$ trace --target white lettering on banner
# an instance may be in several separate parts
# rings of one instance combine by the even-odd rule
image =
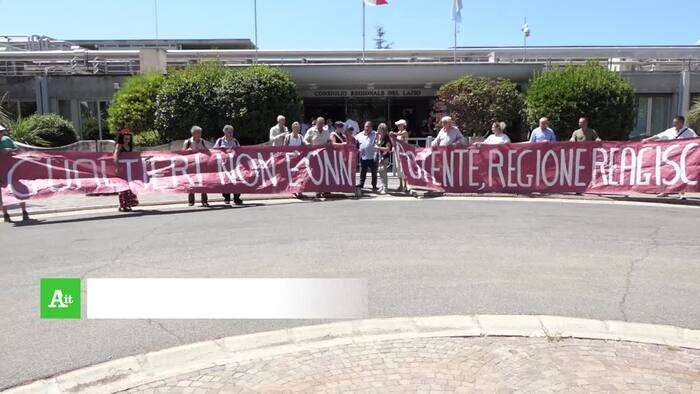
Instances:
[[[53,177],[53,166],[51,162],[52,158],[47,156],[46,160],[47,176],[48,186],[47,184],[48,189],[52,191],[56,191],[57,190],[54,186]]]
[[[582,154],[586,152],[586,149],[577,148],[575,151],[575,163],[576,169],[574,172],[574,185],[584,187],[587,185],[583,182],[580,182],[580,175],[586,168],[582,162]]]
[[[665,185],[674,185],[678,180],[680,176],[680,169],[677,163],[669,158],[669,156],[672,152],[678,145],[671,145],[668,149],[664,150],[664,152],[662,156],[662,160],[664,164],[670,165],[674,170],[674,175],[669,182],[666,178],[662,178],[662,183]]]
[[[643,173],[642,168],[643,160],[645,152],[652,149],[648,147],[643,147],[638,151],[635,169],[636,178],[635,176],[634,183],[637,185],[650,185],[651,174],[647,172],[648,173]]]
[[[630,176],[631,184],[634,184],[636,166],[634,162],[636,158],[635,150],[630,147],[626,147],[621,150],[620,159],[620,165],[619,184],[622,185],[626,184],[625,181],[625,174],[630,171]]]
[[[256,169],[256,165],[255,161],[249,154],[245,153],[240,153],[236,158],[236,164],[235,166],[238,177],[244,185],[250,187],[254,186],[258,183],[260,176],[259,172]],[[249,173],[253,173],[255,176],[251,181],[247,180],[245,176],[241,170],[241,161],[246,157],[249,163],[249,167],[253,171],[246,171]]]
[[[19,198],[27,198],[37,193],[37,190],[33,183],[30,182],[29,193],[23,193],[19,191],[14,188],[14,174],[17,169],[21,165],[27,162],[41,164],[33,160],[31,157],[22,157],[13,165],[8,172],[7,179],[7,184],[13,194]]]
[[[171,156],[172,180],[172,184],[173,188],[176,188],[178,184],[177,175],[179,173],[184,176],[185,176],[190,186],[193,186],[194,184],[187,173],[188,162],[188,158],[185,156]],[[180,167],[176,166],[178,161],[184,164]]]
[[[606,167],[608,163],[608,155],[606,150],[602,148],[593,148],[592,161],[593,159],[592,168],[592,173],[591,184],[596,185],[598,175],[599,173],[601,178],[603,186],[608,184],[606,177]],[[602,158],[602,160],[598,160],[599,154]]]
[[[686,157],[688,156],[690,150],[700,145],[696,143],[689,143],[684,147],[680,156],[681,181],[686,184],[691,185],[697,185],[697,180],[691,180],[687,175]]]
[[[103,182],[105,186],[114,187],[115,187],[115,184],[113,184],[107,175],[107,161],[113,159],[109,158],[99,158],[100,163],[100,167],[102,178],[102,182]]]
[[[309,159],[314,156],[318,162],[319,168],[323,168],[323,163],[318,151],[313,150],[308,153],[304,159],[307,163],[306,167],[306,171],[309,178],[314,185],[320,186],[323,181],[323,175],[322,173],[318,179],[314,178],[311,166],[310,165],[311,160]]]
[[[464,159],[464,155],[469,151],[465,149],[460,149],[458,148],[452,151],[452,158],[453,160],[456,153],[459,157],[458,169],[458,173],[457,177],[459,184],[458,186],[461,187],[463,186],[464,165],[465,165]]]
[[[86,159],[78,159],[73,162],[73,169],[76,174],[76,178],[75,180],[78,188],[82,187],[80,175],[82,171],[79,168],[80,165],[84,163],[91,168],[92,172],[91,177],[87,178],[93,180],[98,187],[100,184],[97,166],[94,160]],[[130,165],[128,168],[130,169]]]
[[[202,186],[203,185],[203,181],[201,172],[200,157],[200,153],[196,152],[194,156],[195,160],[195,168],[196,174],[198,181],[198,186]]]
[[[334,161],[331,161],[327,151],[324,151],[324,165],[322,168],[325,174],[325,180],[326,184],[330,184],[329,179],[329,175],[333,176],[334,181],[336,184],[340,183],[340,177],[339,170],[337,166],[337,151],[333,151]]]
[[[489,187],[493,187],[494,176],[494,170],[497,174],[500,182],[501,187],[505,187],[505,181],[502,169],[504,159],[503,155],[499,150],[495,149],[491,149],[489,152],[488,183]],[[493,159],[498,156],[498,160],[496,163]]]
[[[341,181],[344,184],[355,185],[355,163],[352,162],[352,160],[345,160],[343,151],[340,151],[339,158],[338,162],[340,167]],[[343,174],[344,176],[344,181],[343,181]]]
[[[532,153],[532,150],[525,149],[518,154],[517,163],[517,182],[520,187],[532,187],[533,176],[532,174],[528,174],[525,176],[526,182],[522,179],[523,172],[524,174],[523,168],[522,161],[525,155]]]
[[[262,153],[258,153],[258,159],[255,165],[255,169],[258,170],[262,169],[260,173],[262,181],[261,184],[262,187],[267,187],[267,182],[264,175],[266,175],[269,182],[273,187],[278,185],[276,184],[278,183],[277,179],[275,163],[275,154],[271,152],[268,160],[264,160]]]
[[[468,160],[467,164],[469,169],[468,170],[468,183],[469,187],[479,187],[481,190],[484,186],[484,185],[474,181],[478,177],[476,177],[479,167],[475,164],[476,162],[475,157],[478,152],[478,150],[473,149],[469,151],[468,156]]]
[[[287,172],[289,183],[287,184],[291,187],[296,187],[300,186],[298,183],[294,182],[294,177],[293,173],[299,172],[298,167],[302,160],[296,165],[292,167],[291,164],[291,159],[298,157],[301,155],[299,151],[294,151],[292,152],[286,152],[285,157]]]

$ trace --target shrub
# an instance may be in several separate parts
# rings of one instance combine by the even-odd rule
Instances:
[[[27,118],[16,121],[5,121],[3,125],[11,131],[11,135],[10,136],[14,141],[33,146],[41,147],[45,147],[49,145],[49,143],[39,136],[39,130],[32,128],[35,126],[29,123]]]
[[[197,125],[203,128],[203,138],[209,139],[220,134],[220,130],[226,122],[219,106],[220,101],[217,96],[218,89],[224,76],[233,72],[219,63],[211,62],[204,62],[171,72],[165,79],[157,95],[154,128],[159,131],[168,141],[189,138],[191,125]]]
[[[635,123],[635,95],[631,84],[618,73],[609,70],[593,61],[583,65],[571,65],[536,74],[530,81],[527,96],[527,118],[531,127],[536,127],[539,117],[547,117],[559,140],[568,140],[573,130],[578,129],[578,119],[582,116],[588,116],[590,126],[596,130],[601,138],[607,140],[626,140]]]
[[[139,133],[146,130],[150,130],[154,128],[154,120],[156,96],[165,79],[163,75],[155,72],[148,73],[131,76],[125,80],[122,87],[117,91],[113,99],[113,102],[108,109],[108,115],[107,124],[110,131],[114,134],[123,128],[129,128],[134,133]]]
[[[156,130],[146,130],[134,135],[134,145],[142,147],[148,147],[160,145],[164,144],[168,142],[160,132]]]
[[[481,135],[490,130],[492,122],[496,120],[506,122],[510,136],[517,139],[522,124],[524,101],[514,82],[500,78],[496,79],[477,78],[470,75],[466,75],[458,79],[441,86],[437,94],[437,100],[433,111],[438,121],[442,115],[450,115],[463,133]]]
[[[693,105],[687,114],[686,118],[688,126],[697,132],[700,132],[700,99],[694,102]]]
[[[75,142],[79,139],[72,123],[59,115],[55,114],[36,114],[21,121],[26,123],[25,127],[36,131],[38,137],[47,142],[49,146],[56,147],[70,144]]]
[[[236,129],[240,140],[244,143],[256,143],[267,141],[269,129],[274,124],[277,116],[283,114],[289,119],[297,118],[301,111],[301,101],[296,91],[296,86],[288,73],[280,69],[267,66],[255,66],[242,69],[225,76],[219,89],[219,105],[224,115]]]

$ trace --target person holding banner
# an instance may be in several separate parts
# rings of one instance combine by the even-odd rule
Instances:
[[[407,120],[401,119],[395,123],[398,130],[389,134],[395,135],[398,141],[402,141],[408,143],[408,141],[410,134],[407,128]],[[398,191],[404,191],[405,187],[403,176],[400,165],[400,161],[397,155],[395,159],[395,164],[397,172],[399,183]]]
[[[308,129],[306,134],[304,138],[304,144],[314,146],[322,145],[326,145],[330,143],[330,133],[328,127],[325,126],[325,119],[322,117],[318,117],[314,126]],[[329,196],[331,193],[326,192],[324,193],[316,193],[316,198],[319,198],[323,196]]]
[[[365,123],[363,132],[359,133],[354,137],[358,144],[360,159],[360,165],[361,169],[360,174],[360,181],[358,188],[361,190],[364,186],[366,180],[367,170],[371,171],[372,183],[372,189],[375,193],[377,190],[377,163],[375,159],[375,145],[377,133],[372,128],[373,125],[371,121],[366,121]]]
[[[118,173],[120,167],[118,165],[119,157],[122,152],[133,152],[133,137],[131,131],[125,128],[119,131],[115,145],[114,156],[115,167]],[[120,192],[119,193],[119,212],[131,212],[133,207],[139,204],[137,197],[130,189]]]
[[[303,137],[301,134],[301,124],[295,121],[291,126],[292,130],[284,139],[284,146],[300,146],[304,145]]]
[[[346,144],[348,140],[347,135],[345,129],[345,124],[340,121],[335,122],[335,127],[334,131],[330,134],[331,142],[335,145],[342,145]]]
[[[183,146],[183,150],[188,151],[193,153],[200,152],[206,152],[207,150],[206,144],[202,138],[202,128],[196,125],[191,127],[191,137],[185,141]],[[206,193],[201,193],[201,202],[203,207],[209,207],[208,201],[208,197]],[[195,202],[195,197],[194,193],[188,193],[188,206],[194,206]]]
[[[233,136],[234,130],[233,126],[229,125],[225,125],[223,129],[224,136],[217,139],[213,147],[214,148],[226,149],[230,149],[240,147],[239,141]],[[222,195],[224,199],[225,204],[229,205],[231,201],[231,193],[223,193]],[[239,194],[234,194],[234,205],[242,205],[242,201]]]
[[[556,136],[553,130],[549,128],[549,121],[547,117],[543,117],[539,119],[539,127],[535,128],[531,133],[529,141],[531,143],[552,142],[556,142]]]
[[[13,150],[17,149],[15,144],[13,140],[7,135],[9,131],[2,126],[0,126],[0,149],[5,150]],[[2,200],[1,189],[0,192],[0,205],[2,207],[4,222],[11,222],[11,218],[8,212],[7,208],[4,204]],[[30,218],[28,213],[26,209],[26,203],[22,201],[19,203],[20,209],[21,207],[23,221],[28,221]]]
[[[325,119],[322,117],[318,117],[314,126],[308,129],[305,135],[304,140],[305,145],[310,145],[315,146],[328,144],[330,141],[330,133],[328,129],[325,125]]]
[[[503,132],[506,126],[505,122],[493,122],[491,130],[492,134],[487,137],[481,144],[489,145],[502,144],[506,144],[511,142],[510,138]]]
[[[374,148],[378,151],[377,154],[378,171],[382,182],[382,187],[380,190],[380,194],[386,194],[388,190],[388,167],[390,163],[390,159],[393,148],[389,135],[388,126],[384,123],[380,123],[377,129],[377,140]]]
[[[588,127],[588,117],[581,117],[578,122],[580,128],[573,132],[570,140],[571,142],[582,141],[601,141],[601,138],[597,134],[595,130]]]
[[[697,135],[694,130],[690,128],[685,126],[685,118],[682,116],[676,116],[673,120],[673,127],[666,130],[655,135],[649,137],[642,140],[642,142],[647,142],[665,140],[685,139],[690,138],[696,138]]]
[[[277,124],[271,128],[270,127],[269,134],[269,140],[272,144],[272,146],[282,146],[285,138],[288,133],[288,129],[286,126],[286,118],[282,115],[277,115]]]
[[[437,137],[432,141],[431,146],[435,147],[438,146],[447,146],[467,143],[465,138],[460,131],[454,124],[453,119],[449,116],[445,116],[441,119],[442,129],[438,133]]]

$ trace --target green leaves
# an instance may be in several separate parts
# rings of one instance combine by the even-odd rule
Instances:
[[[517,140],[518,134],[511,132],[519,129],[522,122],[524,101],[514,82],[502,79],[495,79],[477,78],[470,75],[466,75],[458,79],[442,86],[438,92],[438,97],[433,112],[439,118],[443,113],[452,116],[460,130],[466,134],[473,134],[482,135],[490,130],[492,121],[505,121],[512,138]]]
[[[540,117],[547,117],[560,140],[568,140],[574,130],[578,129],[578,119],[582,116],[589,117],[590,126],[596,130],[601,138],[609,140],[625,140],[634,126],[635,112],[635,99],[633,87],[618,73],[609,70],[595,62],[590,62],[584,65],[571,65],[536,74],[530,81],[527,94],[527,118],[530,127],[535,127]]]
[[[108,117],[107,122],[109,130],[114,134],[123,128],[128,128],[136,134],[154,128],[155,103],[157,94],[166,77],[158,73],[152,72],[136,75],[128,78],[114,96],[112,105],[108,108]]]
[[[50,146],[55,147],[67,145],[77,141],[78,137],[72,123],[58,115],[54,114],[36,114],[26,118],[21,119],[12,125],[13,134],[13,138],[18,141],[28,144],[38,146]]]
[[[696,131],[700,131],[700,100],[696,100],[687,114],[687,123],[690,127]]]

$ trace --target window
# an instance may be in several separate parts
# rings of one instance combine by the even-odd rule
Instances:
[[[670,111],[671,97],[667,95],[649,96],[651,95],[641,95],[637,97],[637,115],[634,130],[630,135],[630,139],[639,139],[665,130],[669,127],[671,115]]]
[[[72,121],[71,112],[71,104],[70,100],[58,100],[58,114],[67,120]]]

